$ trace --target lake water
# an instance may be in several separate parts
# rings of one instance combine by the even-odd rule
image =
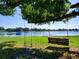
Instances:
[[[0,32],[0,36],[25,36],[23,35],[28,36],[67,36],[67,31],[29,31],[25,32]],[[79,35],[79,31],[68,31],[68,35]]]

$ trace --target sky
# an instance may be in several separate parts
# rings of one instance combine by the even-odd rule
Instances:
[[[41,25],[30,24],[26,21],[22,19],[21,14],[21,12],[19,8],[17,6],[16,11],[14,16],[4,16],[0,15],[0,27],[9,28],[11,28],[24,27],[22,28],[26,27],[31,28],[35,28],[48,29],[60,29],[58,28],[63,29],[67,29],[78,28],[79,30],[79,16],[76,17],[71,19],[66,23],[61,22],[57,22],[49,24],[45,24]],[[73,4],[79,2],[79,0],[71,0],[69,1]],[[68,24],[68,28],[67,26]]]

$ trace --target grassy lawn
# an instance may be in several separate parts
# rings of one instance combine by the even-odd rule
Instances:
[[[30,50],[35,52],[31,57],[31,55],[29,56],[24,55],[28,53],[23,53],[24,51],[23,46],[24,48],[24,40],[25,38],[26,46],[26,47],[30,47],[31,43],[31,39],[32,37],[32,43],[33,43],[32,47],[37,48],[46,48],[48,46],[60,46],[61,48],[62,45],[53,44],[49,44],[48,41],[48,37],[44,36],[36,36],[30,37],[30,36],[23,37],[19,36],[21,37],[17,36],[19,37],[0,37],[0,59],[10,59],[14,58],[15,59],[14,57],[18,55],[19,55],[18,59],[31,59],[32,57],[32,56],[36,56],[37,58],[44,59],[53,59],[59,57],[57,56],[62,56],[63,53],[59,52],[50,52],[44,51],[40,49],[39,49]],[[70,42],[69,45],[71,47],[79,47],[79,36],[70,36],[68,37]],[[16,47],[14,48],[6,48],[5,50],[5,47]],[[10,45],[6,43],[11,43],[11,44]],[[12,41],[13,43],[12,45]],[[30,56],[31,58],[29,58]],[[23,48],[20,48],[21,47]]]
[[[16,42],[15,43],[15,47],[23,47],[24,45],[24,40],[25,38],[26,46],[29,47],[31,46],[31,38],[32,40],[32,46],[38,48],[38,47],[42,48],[46,47],[50,45],[56,46],[60,46],[62,45],[50,44],[48,42],[48,37],[44,36],[31,36],[33,37],[29,36],[23,37],[24,36],[20,36],[16,37],[0,37],[0,43],[12,41]],[[72,47],[79,47],[79,36],[71,36],[67,37],[69,38],[69,46]]]

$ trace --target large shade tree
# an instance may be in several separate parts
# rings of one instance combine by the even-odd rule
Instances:
[[[79,2],[75,4],[72,5],[70,1],[69,3],[69,0],[0,0],[0,14],[5,15],[3,16],[7,16],[14,15],[14,13],[16,10],[15,11],[16,7],[19,7],[21,9],[22,17],[23,19],[28,21],[28,23],[41,24],[46,23],[50,23],[51,21],[55,22],[56,21],[66,21],[73,17],[79,16],[79,11],[78,6],[79,8]],[[70,9],[74,9],[75,7],[75,10],[70,11]]]

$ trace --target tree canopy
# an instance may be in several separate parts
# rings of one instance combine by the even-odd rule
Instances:
[[[70,0],[0,0],[0,14],[5,15],[3,16],[7,16],[14,15],[14,14],[16,7],[19,7],[21,10],[23,20],[24,19],[28,21],[28,23],[40,24],[47,23],[51,22],[51,21],[55,22],[56,21],[64,21],[65,19],[65,21],[73,17],[78,16],[79,16],[79,11],[78,6],[79,8],[79,3],[73,4],[72,6],[71,2],[68,1]],[[70,9],[74,9],[75,8],[77,9],[70,12],[69,11]]]

